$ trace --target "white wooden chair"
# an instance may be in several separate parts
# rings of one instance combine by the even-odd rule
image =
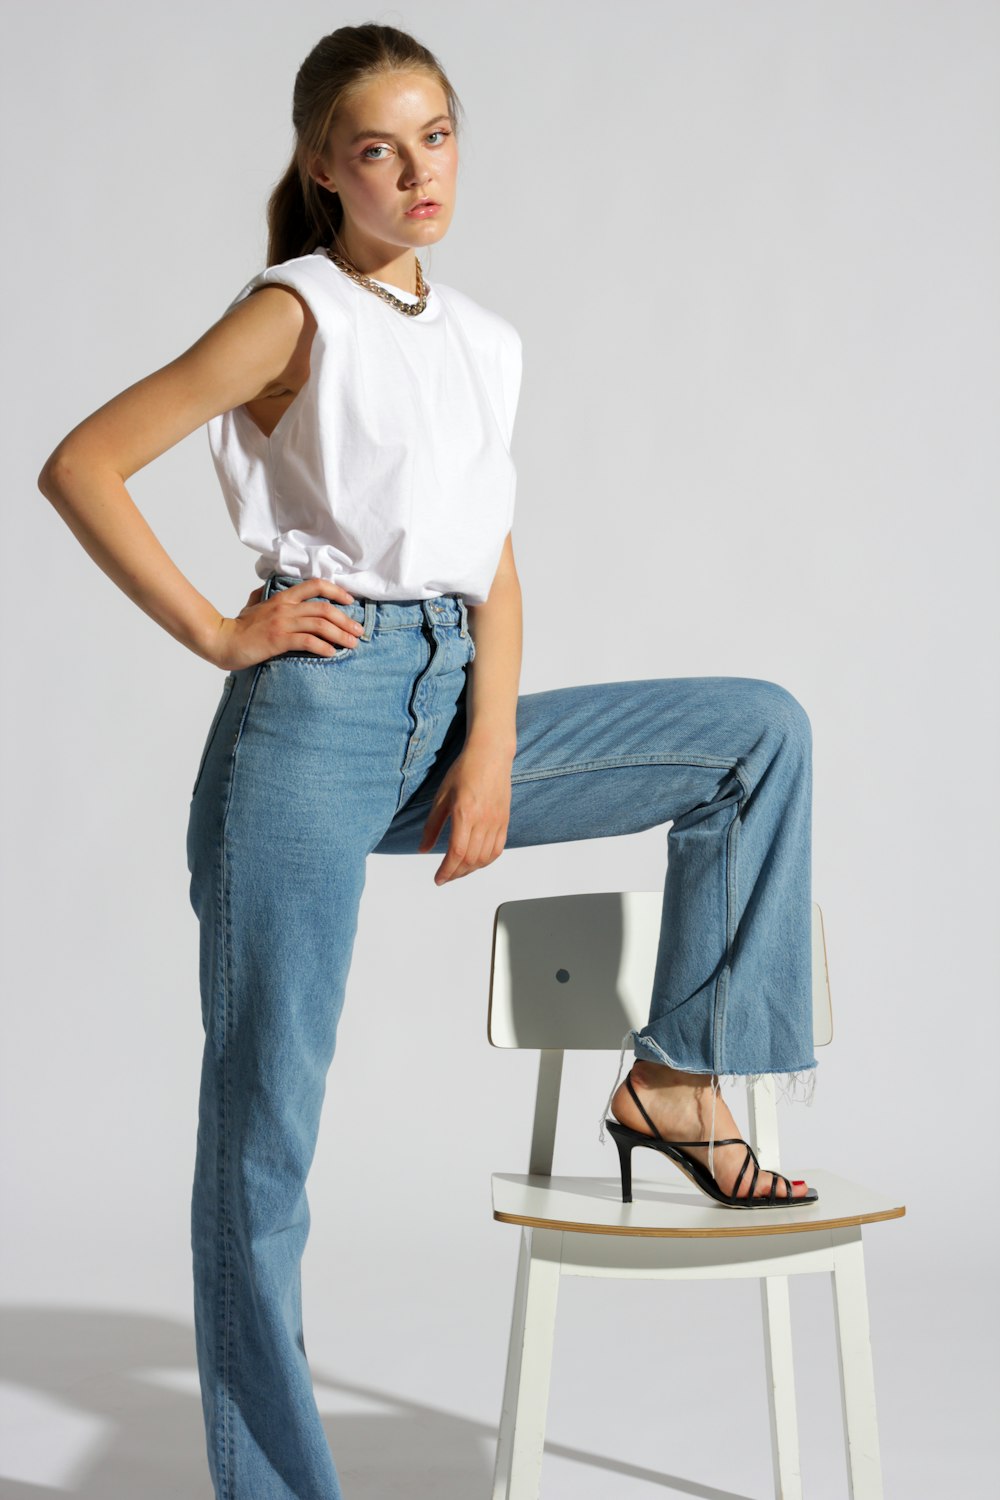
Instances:
[[[493,1500],[538,1500],[558,1291],[561,1275],[665,1279],[759,1277],[776,1498],[802,1500],[793,1366],[788,1276],[828,1271],[834,1299],[847,1466],[852,1500],[882,1500],[882,1486],[861,1226],[905,1214],[897,1200],[824,1171],[806,1168],[800,1173],[820,1194],[811,1207],[742,1211],[714,1204],[667,1161],[654,1181],[633,1180],[633,1202],[623,1204],[617,1157],[611,1148],[608,1177],[554,1177],[552,1164],[564,1051],[618,1047],[624,1031],[647,1022],[662,908],[662,891],[584,894],[506,902],[495,913],[487,1037],[494,1047],[539,1048],[540,1059],[528,1172],[492,1174],[493,1218],[522,1226],[505,1383],[494,1473]],[[748,1087],[749,1139],[764,1167],[780,1169],[774,1080],[766,1078]],[[822,913],[813,903],[814,1041],[819,1046],[831,1041],[832,1021]]]

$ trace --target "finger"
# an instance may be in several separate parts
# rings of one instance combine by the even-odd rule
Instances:
[[[453,831],[448,850],[434,877],[435,883],[439,885],[446,883],[457,875],[464,865],[466,849],[466,842]]]
[[[492,841],[489,837],[490,830],[488,825],[478,824],[471,829],[464,860],[465,868],[461,871],[463,875],[482,867],[487,861],[486,857],[489,846]]]
[[[448,879],[461,878],[488,863],[484,856],[490,826],[479,820],[468,820],[459,813],[456,817],[453,813],[453,835],[448,854],[439,869],[440,883]]]
[[[456,879],[462,871],[462,860],[457,852],[450,849],[435,871],[435,885],[447,885],[448,881]]]
[[[426,821],[417,852],[428,852],[437,841],[442,828],[448,816],[448,806],[446,800],[442,800],[434,804]]]
[[[485,868],[497,860],[504,849],[506,837],[505,827],[501,827],[501,829],[485,836],[478,859],[476,868]]]
[[[355,597],[342,585],[334,581],[320,578],[302,579],[280,592],[286,597],[290,596],[298,600],[308,596],[321,593],[330,598],[342,602],[355,602]]]
[[[479,821],[470,823],[467,832],[464,855],[459,866],[453,869],[449,878],[461,878],[492,863],[502,849],[506,837],[507,821],[500,825],[499,829],[489,823]],[[460,848],[462,817],[458,814],[459,835],[454,844],[456,850]],[[443,873],[445,866],[444,861],[438,873]]]
[[[327,620],[345,630],[358,634],[362,633],[364,628],[363,622],[354,619],[332,604],[324,604],[320,601],[310,600],[306,605],[299,608],[308,608],[311,616]]]
[[[363,623],[341,613],[316,613],[314,609],[309,609],[304,605],[293,614],[296,627],[300,630],[311,630],[318,636],[337,645],[348,643],[354,645],[365,629]]]
[[[283,636],[278,654],[283,651],[302,651],[324,656],[331,656],[341,649],[341,644],[332,642],[327,639],[301,632],[296,632]],[[351,641],[352,647],[357,642]]]

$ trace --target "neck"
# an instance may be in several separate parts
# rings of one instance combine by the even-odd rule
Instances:
[[[408,250],[387,258],[377,246],[353,248],[350,236],[341,231],[333,241],[333,248],[339,251],[361,274],[390,284],[408,292],[412,295],[417,296],[417,260],[415,251]]]

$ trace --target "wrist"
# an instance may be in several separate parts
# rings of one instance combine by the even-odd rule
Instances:
[[[214,665],[224,666],[224,653],[228,637],[228,630],[233,621],[213,608],[199,621],[193,638],[188,643],[194,652]]]
[[[466,735],[464,748],[473,752],[486,753],[495,758],[513,762],[517,750],[516,735],[508,731],[483,725],[470,727]]]

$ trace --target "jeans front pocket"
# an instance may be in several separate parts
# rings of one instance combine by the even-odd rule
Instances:
[[[266,659],[268,664],[282,662],[288,662],[297,664],[328,665],[342,660],[356,651],[357,647],[348,646],[334,647],[333,654],[327,655],[306,651],[290,651],[277,654],[270,658]]]
[[[199,763],[191,793],[191,799],[196,795],[208,757],[236,679],[234,672],[229,672],[223,685],[221,696],[210,725]]]

